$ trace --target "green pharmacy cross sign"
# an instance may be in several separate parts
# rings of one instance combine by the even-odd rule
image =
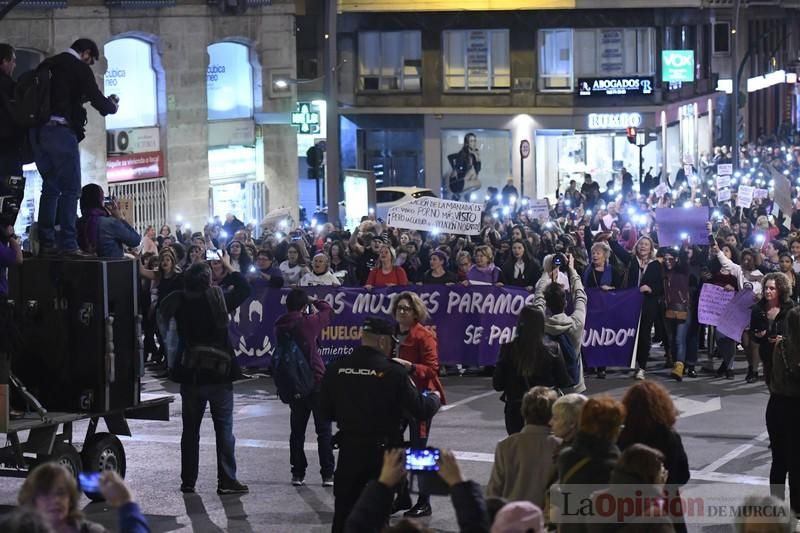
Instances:
[[[291,123],[299,128],[299,132],[303,134],[320,134],[320,111],[317,105],[307,102],[298,102],[296,111],[291,114]]]

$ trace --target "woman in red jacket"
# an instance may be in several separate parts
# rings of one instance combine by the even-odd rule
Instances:
[[[375,287],[383,287],[409,284],[407,274],[403,268],[395,265],[396,254],[393,248],[387,244],[383,244],[380,249],[377,263],[375,267],[370,270],[365,288],[369,289]]]
[[[421,323],[428,319],[428,313],[424,303],[417,294],[410,292],[403,292],[393,302],[391,312],[397,322],[397,340],[394,353],[394,361],[405,366],[419,391],[435,391],[439,393],[442,403],[445,403],[444,389],[438,377],[439,371],[438,344],[436,334]],[[417,503],[412,507],[407,483],[400,490],[393,506],[393,512],[411,508],[404,515],[410,517],[418,517],[429,516],[432,512],[428,495],[420,493]],[[412,448],[419,449],[426,448],[431,420],[410,420],[410,443]]]

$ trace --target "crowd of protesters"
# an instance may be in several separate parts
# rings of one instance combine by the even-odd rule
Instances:
[[[747,362],[746,382],[764,379],[771,393],[766,415],[773,459],[770,477],[774,495],[783,498],[782,485],[789,474],[792,509],[800,511],[800,463],[790,451],[800,443],[798,411],[800,338],[795,340],[789,323],[799,321],[800,203],[792,213],[782,213],[770,198],[754,199],[750,208],[736,208],[736,184],[770,188],[775,171],[794,181],[800,172],[800,148],[756,145],[743,148],[739,169],[732,174],[732,200],[717,202],[716,168],[730,160],[724,147],[704,157],[689,175],[683,168],[673,180],[649,175],[637,191],[624,176],[601,189],[587,173],[581,185],[572,180],[551,206],[549,218],[532,218],[528,200],[510,193],[487,197],[479,235],[469,236],[395,229],[372,217],[365,217],[357,228],[341,228],[329,223],[299,227],[286,220],[257,229],[231,216],[209,222],[201,233],[179,226],[146,229],[141,246],[143,301],[154,310],[167,294],[182,288],[182,272],[196,262],[210,262],[213,284],[225,285],[226,276],[237,271],[253,281],[263,278],[270,287],[342,286],[372,288],[417,285],[479,285],[512,286],[535,294],[534,304],[519,316],[518,338],[502,347],[495,371],[494,387],[504,393],[509,444],[500,443],[488,495],[514,498],[523,493],[530,504],[545,506],[542,493],[556,480],[587,477],[587,483],[624,483],[631,478],[680,486],[688,481],[688,467],[679,436],[674,432],[675,410],[664,388],[645,378],[653,343],[664,346],[664,365],[673,379],[696,378],[703,367],[697,353],[707,348],[713,376],[735,380],[735,355],[741,349]],[[552,391],[579,392],[585,390],[580,349],[586,310],[587,289],[637,289],[644,295],[633,376],[637,381],[620,405],[609,399],[591,400],[584,407],[573,393],[553,405]],[[741,339],[732,339],[698,322],[698,304],[702,286],[708,282],[729,291],[753,290],[752,321]],[[659,245],[655,208],[709,207],[708,240],[667,247]],[[520,471],[501,471],[509,456],[531,446],[544,451],[551,463],[530,465],[531,477],[519,478]],[[152,362],[168,367],[170,330],[148,322],[146,346]],[[306,461],[298,459],[293,479],[301,484]],[[588,371],[602,380],[608,369],[600,367]],[[431,514],[427,498],[413,507]],[[569,337],[572,348],[563,345],[557,337]],[[331,465],[325,465],[324,479],[328,483]],[[544,509],[543,523],[547,523],[552,510]],[[570,413],[570,420],[559,419],[559,412]],[[686,529],[680,521],[671,527]],[[587,408],[593,413],[582,421]]]

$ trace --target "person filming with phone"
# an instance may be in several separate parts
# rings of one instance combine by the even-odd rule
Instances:
[[[317,437],[322,483],[323,487],[331,487],[334,483],[333,475],[335,462],[331,440],[332,434],[331,421],[323,416],[321,411],[319,387],[325,372],[325,364],[319,351],[319,340],[322,330],[330,324],[333,313],[331,306],[323,300],[311,299],[303,289],[293,288],[286,297],[287,312],[275,321],[275,331],[278,341],[273,360],[273,373],[279,396],[291,408],[290,457],[292,486],[304,486],[307,463],[304,447],[307,424],[312,413]],[[312,387],[301,392],[295,381],[296,377],[282,370],[292,366],[276,364],[281,359],[286,360],[295,346],[300,349],[300,354],[311,368],[313,380]]]
[[[120,258],[124,256],[124,246],[131,247],[138,247],[142,239],[139,233],[124,219],[118,203],[115,198],[105,198],[103,188],[96,184],[88,184],[82,188],[80,199],[81,216],[77,223],[78,243],[83,252],[105,258]]]
[[[346,520],[367,483],[379,477],[383,460],[383,454],[386,449],[404,447],[404,421],[408,415],[417,420],[429,420],[439,408],[441,403],[438,391],[420,392],[414,384],[407,369],[401,364],[393,360],[395,327],[389,322],[377,317],[369,317],[364,321],[360,346],[350,355],[334,362],[328,366],[321,384],[321,410],[324,417],[337,423],[339,431],[333,439],[339,450],[338,463],[334,477],[334,515],[332,531],[338,533],[344,531]]]

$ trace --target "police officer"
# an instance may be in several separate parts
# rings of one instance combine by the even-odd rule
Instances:
[[[334,440],[339,448],[338,462],[334,477],[335,510],[332,531],[338,533],[344,531],[345,521],[367,482],[380,476],[384,449],[403,447],[403,418],[408,416],[422,420],[431,418],[441,405],[437,392],[420,393],[411,381],[408,371],[401,365],[391,360],[394,342],[392,324],[380,318],[370,317],[363,324],[361,345],[351,355],[328,366],[321,385],[321,407],[326,418],[337,423],[339,431]]]

